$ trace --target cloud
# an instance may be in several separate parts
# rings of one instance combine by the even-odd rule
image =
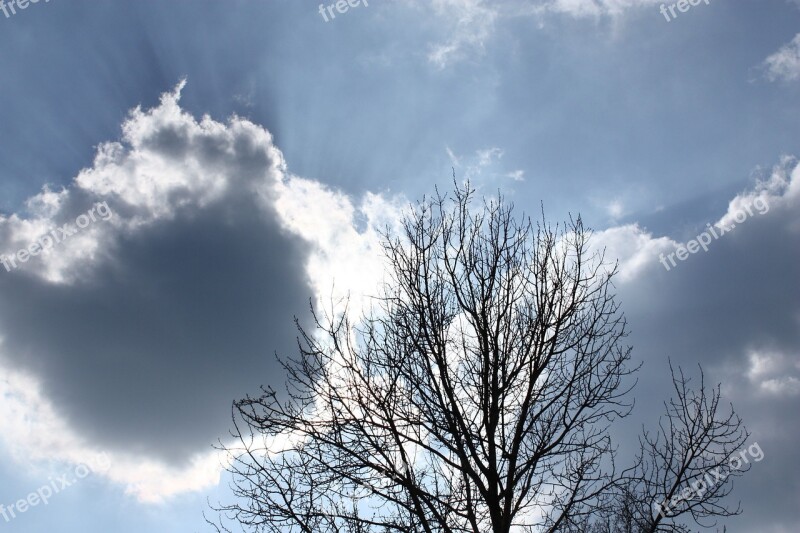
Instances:
[[[319,305],[328,309],[332,303],[350,299],[350,313],[356,316],[367,309],[370,297],[374,295],[384,278],[385,268],[381,232],[388,228],[397,230],[402,211],[408,204],[408,200],[400,195],[389,197],[368,192],[357,205],[348,195],[333,190],[318,182],[293,176],[278,188],[279,194],[275,206],[286,228],[310,242],[313,248],[307,264],[307,272]]]
[[[767,394],[793,396],[800,393],[800,356],[789,357],[787,354],[753,351],[748,356],[750,367],[746,374],[748,379],[759,389]]]
[[[603,16],[618,17],[633,9],[664,3],[659,0],[546,0],[533,3],[534,10],[541,12],[550,12],[563,14],[578,18]]]
[[[438,68],[442,69],[455,62],[463,60],[469,57],[482,55],[485,51],[485,45],[494,32],[494,26],[499,14],[498,8],[481,0],[433,0],[432,4],[434,11],[445,23],[448,36],[444,41],[432,45],[428,55],[428,60]]]
[[[525,180],[524,175],[524,170],[518,169],[511,171],[500,171],[496,169],[500,161],[504,155],[504,151],[500,148],[496,147],[491,147],[477,150],[471,155],[458,156],[452,151],[450,147],[446,147],[446,151],[451,164],[454,169],[459,169],[459,176],[465,180],[472,180],[480,178],[493,177],[497,177],[508,178],[516,182],[521,182]]]
[[[494,38],[498,25],[505,20],[523,17],[540,17],[548,15],[563,15],[578,19],[608,17],[617,19],[634,10],[664,3],[660,0],[505,0],[496,2],[483,0],[433,0],[432,4],[424,3],[420,5],[430,5],[441,23],[444,37],[430,45],[427,57],[429,62],[441,70],[463,61],[479,58],[485,54],[489,42]]]
[[[368,194],[358,203],[317,183],[289,175],[283,157],[266,130],[235,115],[224,124],[206,116],[198,120],[179,107],[182,83],[151,110],[134,109],[123,125],[121,141],[100,144],[92,167],[82,170],[69,188],[59,191],[45,190],[28,201],[23,211],[0,217],[0,253],[10,256],[99,202],[106,202],[113,214],[107,222],[96,223],[10,272],[0,269],[0,405],[14,416],[0,417],[0,434],[15,458],[28,461],[55,460],[71,462],[100,451],[110,454],[112,468],[104,475],[144,501],[154,501],[219,481],[220,459],[210,447],[229,430],[231,401],[268,385],[281,392],[285,379],[273,353],[296,354],[295,314],[308,326],[308,301],[326,302],[335,283],[341,296],[354,291],[370,292],[381,276],[377,228],[393,215],[394,200]]]
[[[80,436],[65,421],[42,390],[38,378],[10,369],[4,369],[0,381],[0,394],[3,417],[0,424],[7,449],[18,463],[32,466],[53,475],[64,470],[59,463],[75,465],[85,463],[91,465],[100,464],[102,469],[93,468],[94,474],[124,486],[125,492],[143,502],[158,503],[170,497],[217,484],[220,479],[221,464],[227,459],[224,455],[215,453],[199,453],[189,457],[185,464],[176,466],[146,456],[105,449]]]
[[[615,199],[606,205],[606,209],[610,217],[614,219],[619,219],[625,212],[625,208],[622,202],[619,199]]]
[[[795,81],[800,79],[800,34],[797,34],[791,42],[781,47],[778,51],[766,58],[763,65],[766,71],[766,77],[771,81]]]
[[[800,232],[800,219],[795,220],[792,215],[800,200],[800,168],[794,158],[787,157],[775,167],[769,179],[757,183],[755,187],[734,197],[729,203],[728,208],[712,225],[725,227],[736,226],[732,230],[720,236],[721,240],[712,242],[711,249],[730,239],[735,242],[744,238],[748,231],[741,228],[748,226],[753,230],[758,226],[755,218],[764,218],[773,208],[777,208],[781,222],[781,232],[788,232],[792,237]],[[607,247],[610,255],[620,260],[621,266],[621,274],[626,280],[633,281],[645,272],[645,267],[653,267],[658,264],[658,254],[667,251],[672,251],[684,242],[667,237],[656,237],[636,224],[616,226],[597,232],[595,246],[599,248]],[[744,222],[740,222],[740,216],[746,212],[745,206],[751,206],[749,219]],[[685,263],[689,264],[693,258],[701,258],[711,252],[700,253],[689,257]],[[700,225],[696,228],[698,234],[706,230],[707,226]],[[697,235],[687,235],[687,240]],[[754,205],[762,207],[753,210]],[[612,203],[609,209],[616,208]]]
[[[628,282],[636,279],[649,269],[654,269],[658,264],[657,259],[659,254],[671,249],[675,243],[667,237],[660,237],[656,238],[636,224],[612,227],[595,233],[593,237],[595,246],[598,250],[605,249],[605,259],[610,262],[619,261],[619,281]]]
[[[517,169],[506,174],[505,176],[513,180],[513,181],[517,181],[520,182],[525,181],[524,174],[525,174],[524,170],[518,169]]]
[[[547,15],[566,15],[577,19],[607,17],[617,19],[636,9],[661,4],[662,0],[504,0],[490,2],[486,0],[434,0],[430,2],[416,2],[417,6],[431,7],[434,14],[440,22],[443,37],[430,45],[427,57],[428,61],[438,69],[442,70],[460,62],[479,58],[485,54],[488,44],[494,37],[498,26],[505,20],[529,17],[541,17]]]

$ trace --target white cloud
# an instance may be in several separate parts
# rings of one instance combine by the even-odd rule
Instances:
[[[442,69],[453,63],[470,57],[483,55],[486,43],[491,37],[494,31],[494,27],[499,14],[498,8],[481,0],[433,0],[432,5],[435,12],[445,24],[448,36],[444,41],[432,45],[428,55],[428,60],[438,68]]]
[[[667,237],[655,237],[650,233],[644,230],[637,224],[612,227],[595,233],[592,242],[595,249],[600,250],[605,249],[605,259],[610,262],[619,261],[619,281],[623,283],[631,281],[643,274],[649,268],[659,267],[658,260],[659,254],[672,250],[676,243]]]
[[[505,174],[507,175],[505,176],[515,181],[516,181],[520,182],[525,180],[524,175],[525,174],[524,170],[518,169]]]
[[[496,160],[501,159],[504,154],[503,150],[494,146],[493,148],[484,149],[476,151],[477,160],[477,164],[478,168],[483,168],[488,166]]]
[[[447,148],[446,146],[446,151],[453,167],[459,167],[460,165],[460,161],[459,159],[454,153],[449,146]]]
[[[800,391],[800,379],[792,376],[784,376],[782,377],[769,379],[761,383],[762,389],[774,395],[797,395]]]
[[[640,228],[637,223],[623,226],[614,226],[596,233],[594,245],[598,249],[607,248],[607,259],[620,261],[620,282],[631,281],[645,272],[646,267],[658,264],[659,254],[673,252],[676,247],[682,244],[668,237],[656,237]],[[800,167],[792,157],[785,157],[775,168],[767,180],[757,183],[753,189],[739,194],[730,201],[727,211],[714,224],[726,227],[731,226],[739,215],[745,211],[745,206],[750,206],[754,217],[759,217],[770,211],[792,212],[800,206]],[[800,234],[800,219],[796,219],[790,229]],[[762,214],[757,208],[753,209],[754,204],[768,207]],[[713,253],[711,246],[707,253]],[[703,232],[705,227],[698,230]]]
[[[624,206],[620,200],[616,199],[609,203],[606,207],[608,213],[613,219],[617,219],[621,217],[624,213]]]
[[[70,246],[62,246],[25,265],[27,271],[51,282],[66,282],[83,266],[91,262],[110,234],[135,231],[149,225],[173,218],[178,210],[202,208],[228,194],[234,175],[241,186],[250,187],[255,195],[261,186],[274,184],[282,178],[286,168],[282,155],[273,145],[270,133],[248,121],[234,117],[227,126],[206,116],[198,123],[180,108],[179,101],[185,82],[181,82],[172,92],[162,95],[160,105],[145,112],[135,108],[123,125],[123,142],[106,142],[99,145],[92,167],[82,170],[76,178],[71,189],[54,192],[47,188],[26,202],[31,217],[23,218],[17,214],[0,218],[0,229],[7,237],[0,241],[0,253],[10,255],[36,241],[63,223],[72,221],[77,211],[72,203],[84,196],[109,200],[130,213],[125,216],[115,216],[106,224],[94,224],[70,238]],[[251,143],[255,151],[264,150],[261,154],[247,154],[270,162],[269,166],[256,168],[256,176],[235,148],[244,139]],[[207,159],[210,153],[216,157],[212,166]]]
[[[349,297],[351,302],[351,312],[356,316],[368,306],[365,298],[374,294],[384,275],[383,253],[379,231],[396,225],[400,218],[400,211],[408,203],[403,197],[387,198],[377,194],[367,193],[357,208],[352,199],[343,193],[332,190],[318,182],[297,177],[293,177],[279,186],[275,206],[287,228],[314,244],[315,249],[307,266],[308,275],[315,287],[319,304],[327,308],[331,303]],[[359,231],[356,220],[363,216],[363,228]]]
[[[545,0],[547,1],[537,2],[534,7],[539,10],[565,14],[576,18],[605,16],[618,17],[633,9],[659,4],[664,2],[660,0]]]
[[[791,42],[785,45],[765,60],[763,65],[766,70],[766,76],[771,81],[795,81],[800,79],[800,34],[797,34]]]
[[[749,380],[763,393],[776,396],[792,396],[800,394],[800,364],[797,357],[791,357],[778,352],[752,351],[748,354],[749,367],[746,373]]]
[[[427,60],[439,69],[444,69],[463,60],[479,58],[486,52],[487,44],[492,40],[501,21],[521,17],[540,17],[546,15],[564,15],[576,18],[588,18],[609,17],[617,19],[636,9],[661,4],[662,0],[505,0],[501,1],[475,0],[434,0],[430,2],[416,2],[418,6],[431,6],[442,25],[444,37],[430,46]]]
[[[482,177],[498,177],[509,178],[513,181],[520,182],[524,181],[525,170],[517,169],[512,171],[500,170],[496,168],[503,157],[505,152],[500,148],[496,147],[492,147],[476,150],[472,155],[458,155],[453,152],[450,147],[446,147],[446,151],[453,167],[460,170],[459,176],[465,180],[472,180]]]

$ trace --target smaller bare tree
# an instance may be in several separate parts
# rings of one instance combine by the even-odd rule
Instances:
[[[683,523],[689,520],[704,528],[714,527],[716,518],[741,514],[741,506],[732,508],[721,501],[732,492],[732,480],[750,468],[745,456],[739,454],[749,435],[731,406],[729,410],[722,409],[720,385],[707,389],[702,367],[698,389],[689,387],[691,381],[680,368],[675,369],[670,362],[670,367],[675,396],[665,404],[666,411],[659,421],[659,429],[653,432],[644,430],[640,440],[635,466],[625,474],[626,482],[622,484],[613,516],[596,523],[594,532],[624,533],[689,532],[690,528]]]

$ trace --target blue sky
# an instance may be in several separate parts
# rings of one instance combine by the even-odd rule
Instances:
[[[325,22],[314,2],[299,0],[51,1],[0,18],[0,253],[13,255],[47,226],[67,223],[104,200],[113,213],[16,270],[0,269],[0,410],[0,502],[8,506],[100,451],[110,457],[110,466],[6,523],[0,516],[0,531],[203,532],[206,502],[230,498],[211,446],[225,434],[230,402],[276,377],[270,353],[292,349],[291,314],[302,316],[309,299],[329,294],[331,286],[368,292],[377,250],[374,231],[408,202],[450,184],[453,170],[486,193],[502,190],[522,210],[535,213],[542,205],[553,220],[579,212],[622,266],[619,293],[631,325],[635,357],[644,362],[635,425],[654,423],[662,399],[667,356],[688,367],[700,363],[734,403],[766,455],[734,492],[746,509],[728,531],[790,532],[799,519],[800,483],[792,475],[800,426],[800,281],[800,183],[800,3],[783,0],[704,1],[668,22],[653,0],[373,0]],[[756,197],[771,207],[668,272],[657,259]]]

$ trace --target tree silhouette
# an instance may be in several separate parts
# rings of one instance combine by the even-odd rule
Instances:
[[[732,490],[732,481],[750,468],[749,458],[741,450],[749,435],[731,406],[729,413],[723,413],[720,405],[721,395],[719,386],[710,389],[706,387],[703,372],[701,367],[699,388],[695,391],[689,387],[690,380],[681,369],[675,369],[670,365],[675,396],[665,405],[665,413],[654,433],[644,431],[639,443],[639,451],[635,466],[625,474],[613,520],[606,520],[605,524],[613,523],[614,527],[603,526],[597,532],[644,533],[666,532],[689,533],[690,527],[678,521],[685,516],[705,529],[716,526],[715,518],[740,514],[741,507],[731,508],[721,502]]]
[[[659,493],[644,457],[658,444],[645,435],[640,460],[624,474],[617,472],[609,428],[613,421],[630,414],[631,348],[623,344],[627,323],[614,298],[612,281],[617,269],[588,247],[590,234],[579,217],[556,226],[513,217],[513,206],[501,197],[479,203],[469,185],[456,187],[451,197],[438,194],[411,207],[398,232],[384,234],[384,248],[390,272],[370,312],[352,321],[347,309],[313,313],[317,329],[309,332],[299,327],[300,356],[281,360],[288,374],[288,399],[280,400],[272,390],[234,402],[234,436],[240,445],[227,447],[237,503],[216,508],[230,520],[257,532],[425,532],[598,531],[622,520],[634,532]],[[670,515],[649,532],[670,522]]]

